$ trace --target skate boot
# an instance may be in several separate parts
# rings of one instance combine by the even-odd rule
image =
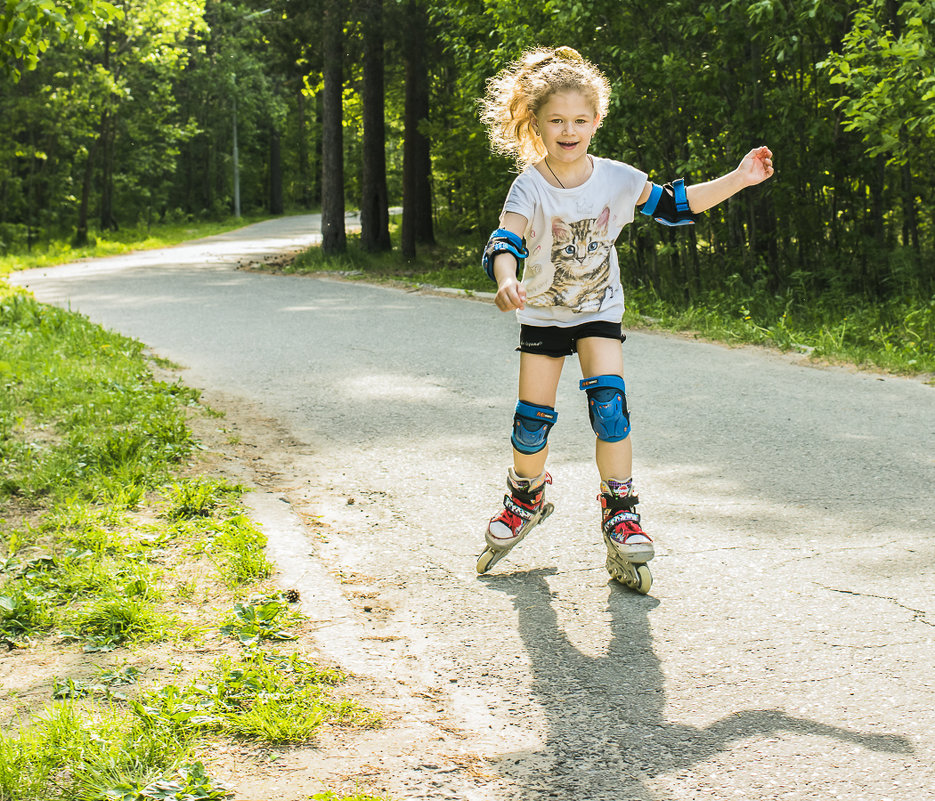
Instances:
[[[491,518],[485,535],[486,545],[477,562],[476,569],[479,574],[485,573],[523,539],[529,531],[551,514],[554,508],[552,504],[544,502],[544,489],[546,484],[551,484],[551,477],[547,472],[534,479],[521,478],[510,468],[507,483],[508,494],[504,496],[504,509],[496,516]]]
[[[602,528],[604,541],[608,552],[606,566],[612,578],[643,594],[648,593],[652,583],[651,573],[646,563],[654,557],[653,540],[640,528],[640,516],[634,510],[639,501],[632,488],[632,481],[622,482],[609,480],[601,483],[601,493],[598,497],[602,506]]]

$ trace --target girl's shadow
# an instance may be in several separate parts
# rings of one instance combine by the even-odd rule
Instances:
[[[513,574],[488,576],[482,579],[488,588],[509,594],[519,614],[519,631],[532,664],[532,700],[543,710],[548,726],[543,750],[535,756],[549,765],[548,771],[529,771],[522,755],[504,754],[499,768],[510,780],[526,782],[523,798],[586,798],[591,801],[653,798],[644,780],[658,775],[686,769],[730,747],[737,740],[786,732],[824,736],[877,751],[911,753],[910,741],[901,736],[864,734],[795,717],[779,710],[737,710],[703,729],[667,721],[664,716],[664,678],[653,648],[647,613],[660,603],[652,597],[638,595],[610,581],[608,603],[611,616],[612,638],[606,655],[597,657],[584,654],[571,644],[559,626],[546,576],[558,572],[553,568]]]

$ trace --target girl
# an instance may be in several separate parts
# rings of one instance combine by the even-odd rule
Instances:
[[[602,527],[611,575],[644,593],[652,580],[646,564],[654,556],[652,539],[641,529],[632,477],[632,448],[623,374],[621,321],[624,305],[615,241],[637,209],[666,225],[693,224],[695,215],[772,175],[771,151],[760,146],[746,155],[737,169],[713,181],[686,187],[680,179],[662,187],[647,181],[647,174],[626,164],[589,155],[588,147],[607,110],[611,86],[601,72],[570,47],[532,49],[490,81],[481,114],[495,151],[513,156],[522,171],[509,190],[497,228],[485,249],[483,265],[498,287],[495,302],[500,311],[515,310],[520,324],[519,398],[513,422],[513,466],[509,471],[503,509],[490,520],[477,570],[483,574],[553,510],[544,500],[544,488],[552,479],[546,470],[548,432],[556,420],[556,391],[565,357],[577,353],[583,376],[579,387],[587,393],[591,423],[596,435],[596,462],[601,480]]]

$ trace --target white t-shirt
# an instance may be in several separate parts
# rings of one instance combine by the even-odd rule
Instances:
[[[517,311],[517,319],[523,324],[567,327],[595,321],[620,322],[624,305],[617,254],[613,244],[625,225],[633,221],[636,203],[646,183],[647,174],[621,162],[592,156],[593,172],[581,186],[567,189],[553,187],[534,166],[530,166],[513,181],[502,210],[520,214],[528,220],[524,235],[529,252],[522,279],[527,292],[526,309]]]

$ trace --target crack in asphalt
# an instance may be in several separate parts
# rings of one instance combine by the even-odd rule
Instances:
[[[892,597],[831,587],[822,584],[818,582],[812,582],[817,586],[826,591],[855,596],[887,601],[908,612],[912,613],[912,621],[921,623],[931,627],[935,627],[935,622],[927,620],[927,616],[931,613],[908,606],[897,599]]]

